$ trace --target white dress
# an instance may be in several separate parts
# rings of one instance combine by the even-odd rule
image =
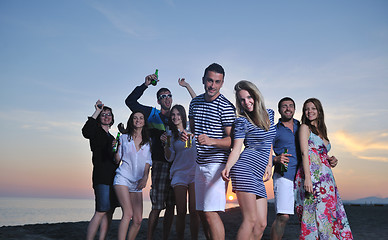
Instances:
[[[143,145],[137,152],[135,144],[132,138],[128,134],[124,134],[120,136],[120,142],[121,144],[118,150],[118,153],[120,157],[121,165],[117,168],[115,180],[113,185],[128,185],[123,183],[127,181],[129,185],[137,185],[137,182],[143,177],[146,164],[147,163],[151,166],[152,163],[150,147],[149,143]]]

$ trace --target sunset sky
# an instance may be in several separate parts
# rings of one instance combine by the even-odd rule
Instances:
[[[253,81],[264,95],[266,106],[277,111],[277,103],[283,96],[291,96],[297,103],[296,118],[300,120],[302,103],[312,96],[320,99],[324,107],[329,136],[332,146],[331,154],[339,159],[339,165],[333,170],[342,199],[349,200],[371,196],[388,197],[388,128],[385,122],[388,117],[387,97],[388,87],[388,1],[378,0],[276,1],[117,1],[70,0],[66,1],[38,0],[1,0],[0,5],[0,98],[1,102],[0,121],[0,196],[18,196],[88,198],[93,197],[91,186],[91,154],[88,141],[81,135],[81,127],[93,112],[96,100],[100,99],[114,110],[116,123],[110,132],[115,136],[118,123],[127,121],[130,112],[123,101],[134,87],[143,83],[145,76],[154,72],[158,67],[160,81],[157,87],[150,87],[139,101],[146,105],[157,106],[155,94],[159,87],[168,87],[172,92],[174,102],[188,107],[190,96],[176,81],[184,76],[198,94],[203,92],[201,81],[204,69],[213,62],[221,64],[226,70],[225,82],[221,92],[234,103],[233,85],[243,79]],[[272,181],[267,186],[269,198],[273,198]]]

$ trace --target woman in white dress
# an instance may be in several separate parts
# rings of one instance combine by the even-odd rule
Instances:
[[[116,163],[121,161],[121,164],[116,171],[116,175],[114,181],[114,188],[123,213],[118,232],[118,239],[126,239],[127,231],[128,233],[128,239],[135,239],[140,229],[143,211],[143,205],[142,190],[146,185],[149,173],[150,167],[152,163],[151,159],[150,140],[146,127],[146,121],[143,113],[139,111],[136,111],[131,114],[127,124],[127,129],[123,128],[122,124],[119,124],[119,129],[124,134],[120,137],[118,151],[115,156]],[[128,232],[128,228],[132,218],[132,224]]]

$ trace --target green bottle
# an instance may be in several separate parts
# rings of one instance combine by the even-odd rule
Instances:
[[[280,169],[281,173],[282,177],[283,176],[285,171],[286,173],[288,169],[288,165],[286,162],[285,164],[281,164],[281,171]],[[286,147],[284,150],[284,154],[287,154],[288,153],[288,149]]]
[[[114,154],[115,153],[116,153],[118,149],[119,140],[120,136],[120,132],[118,132],[116,137],[116,141],[115,145],[114,145],[112,150]]]
[[[156,80],[152,79],[151,82],[152,85],[155,86],[156,86],[158,81],[157,82],[158,78],[158,69],[155,70],[155,76],[156,74],[157,78]]]

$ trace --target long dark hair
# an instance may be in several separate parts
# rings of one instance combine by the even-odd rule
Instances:
[[[147,121],[143,112],[141,111],[135,111],[133,112],[132,112],[127,122],[127,128],[124,128],[124,126],[122,123],[118,124],[118,128],[121,133],[123,134],[127,134],[132,138],[135,128],[133,123],[134,117],[134,116],[136,113],[140,113],[143,115],[144,119],[144,125],[141,132],[142,136],[142,140],[140,144],[140,146],[142,146],[148,143],[150,143],[150,138],[147,125]],[[129,140],[130,142],[130,137]]]
[[[304,102],[302,110],[302,116],[301,120],[303,124],[306,124],[313,133],[317,135],[322,137],[328,141],[329,141],[327,134],[327,129],[324,120],[324,113],[323,108],[321,103],[318,99],[314,98],[309,98]],[[311,124],[311,122],[307,117],[305,113],[305,108],[308,102],[309,103],[313,103],[316,108],[318,113],[317,120],[317,127]]]
[[[174,109],[177,109],[181,117],[183,128],[186,129],[187,125],[187,118],[185,108],[181,105],[177,104],[173,106],[170,111],[169,122],[169,126],[172,132],[175,139],[178,139],[180,134],[178,130],[176,125],[172,122],[172,114],[171,114]]]
[[[103,108],[99,115],[98,114],[97,120],[96,118],[98,124],[101,125],[101,118],[100,120],[102,112],[106,110],[110,111],[110,112],[112,119],[111,123],[109,125],[110,128],[114,123],[114,116],[111,108],[106,106],[103,106]]]

